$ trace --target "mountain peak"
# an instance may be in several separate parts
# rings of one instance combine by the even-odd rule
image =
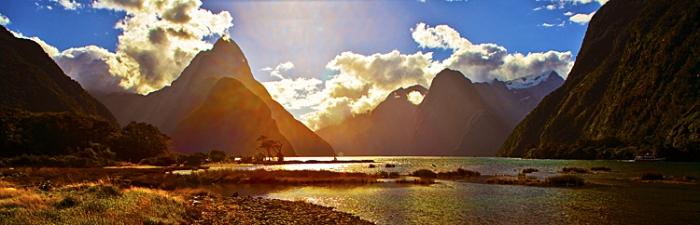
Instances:
[[[532,75],[519,78],[504,82],[508,89],[523,89],[539,85],[543,83],[548,82],[563,83],[564,80],[554,71],[549,71],[551,72],[547,72],[537,75]]]

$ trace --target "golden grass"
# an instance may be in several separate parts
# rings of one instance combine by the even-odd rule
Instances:
[[[179,197],[172,196],[164,191],[153,190],[142,188],[136,188],[120,189],[110,185],[100,184],[85,184],[66,187],[46,192],[35,189],[25,189],[3,188],[3,193],[7,198],[0,199],[0,224],[149,224],[179,224],[185,222],[184,201]]]

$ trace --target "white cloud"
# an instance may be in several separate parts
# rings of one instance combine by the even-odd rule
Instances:
[[[464,45],[469,45],[471,44],[468,40],[461,38],[460,34],[455,30],[446,25],[438,25],[432,28],[423,23],[418,23],[415,28],[411,29],[413,39],[418,43],[420,47],[425,48],[441,48],[446,49],[450,48],[454,49]]]
[[[203,3],[199,0],[172,0],[156,1],[134,0],[95,0],[90,6],[94,8],[126,12],[126,16],[115,24],[115,28],[123,31],[118,37],[116,52],[112,52],[93,46],[75,48],[61,52],[37,38],[29,38],[38,42],[58,63],[60,67],[79,68],[82,62],[87,69],[74,69],[66,73],[80,82],[86,89],[107,91],[124,90],[131,92],[146,93],[162,88],[175,80],[196,54],[203,50],[211,48],[211,44],[204,41],[205,37],[225,35],[232,24],[232,19],[230,13],[223,11],[215,14],[208,10],[200,8]],[[106,67],[108,73],[95,71]],[[72,58],[65,54],[70,50],[71,56],[77,56]],[[109,84],[117,87],[105,87]],[[100,78],[90,78],[96,75]],[[112,82],[116,79],[120,82]]]
[[[569,11],[567,12],[566,12],[562,15],[567,16],[571,16],[575,13]]]
[[[445,25],[438,33],[431,33],[432,37],[424,37],[414,40],[422,46],[428,46],[428,43],[422,44],[426,39],[434,43],[441,43],[448,42],[461,44],[452,44],[450,48],[453,52],[447,59],[437,63],[433,68],[449,68],[458,70],[474,82],[488,82],[495,79],[502,80],[511,80],[535,74],[541,74],[548,71],[555,71],[559,74],[567,74],[573,65],[573,61],[571,52],[562,52],[554,51],[527,53],[526,55],[519,53],[509,53],[506,48],[493,43],[473,44],[465,38],[458,35],[454,37],[455,30]],[[424,24],[420,22],[414,32],[422,32],[422,30],[431,30]],[[440,34],[440,32],[444,32],[451,35]],[[449,37],[449,40],[444,40],[444,37]]]
[[[4,25],[3,26],[10,24],[11,22],[9,18],[2,14],[0,14],[0,25]]]
[[[297,78],[295,79],[284,79],[277,81],[262,82],[263,84],[270,93],[273,98],[287,109],[290,110],[295,110],[314,106],[320,104],[322,100],[321,88],[323,83],[321,80],[314,78]]]
[[[606,3],[610,0],[568,0],[570,1],[574,4],[587,4],[591,3],[596,2],[601,5],[607,4]]]
[[[40,46],[50,57],[54,57],[60,53],[58,49],[47,43],[39,38],[35,36],[31,37],[26,36],[21,33],[10,30],[10,31],[15,37],[27,39],[31,40],[35,42],[40,45]]]
[[[569,20],[575,23],[577,23],[581,25],[584,25],[588,23],[592,18],[596,12],[595,11],[589,14],[576,14],[570,17]]]
[[[408,101],[415,105],[419,105],[421,103],[425,96],[419,92],[417,91],[412,91],[407,95]]]
[[[302,121],[313,130],[339,123],[349,116],[368,112],[373,109],[393,91],[401,87],[409,87],[417,84],[427,87],[438,72],[445,68],[457,69],[474,82],[488,82],[494,80],[511,80],[531,75],[554,71],[565,76],[573,64],[571,52],[546,51],[523,54],[508,52],[504,47],[494,44],[474,44],[460,35],[457,31],[446,25],[432,27],[420,22],[411,30],[414,41],[423,48],[452,50],[451,56],[441,61],[434,60],[432,53],[419,52],[411,54],[403,54],[396,50],[381,54],[363,55],[351,52],[344,52],[338,55],[325,66],[334,73],[330,79],[324,82],[314,79],[297,78],[297,79],[284,78],[280,81],[266,82],[265,85],[273,97],[289,109],[303,109],[306,113],[301,116]],[[409,93],[409,100],[414,104],[419,104],[422,100],[420,93]],[[268,67],[261,69],[265,71],[276,71],[279,65],[274,68]]]
[[[275,66],[275,68],[267,67],[261,69],[261,71],[268,71],[270,72],[270,76],[281,79],[284,79],[283,72],[286,72],[294,68],[294,64],[291,62],[288,61]]]
[[[542,23],[540,26],[547,28],[556,27],[564,27],[566,25],[566,21],[561,21],[561,22],[557,24],[549,23]]]
[[[51,0],[49,1],[54,2],[61,6],[66,10],[77,10],[77,9],[82,7],[82,4],[78,2],[75,0]],[[53,7],[47,6],[47,9],[51,10],[52,8]]]

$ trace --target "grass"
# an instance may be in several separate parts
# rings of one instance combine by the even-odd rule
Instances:
[[[562,167],[562,172],[565,173],[588,173],[589,171],[587,169],[578,167],[564,167],[563,169]]]
[[[549,177],[545,179],[545,183],[552,186],[565,187],[569,187],[582,186],[585,184],[585,180],[583,178],[573,175],[561,175],[557,176]]]
[[[0,176],[12,182],[25,185],[38,186],[44,189],[49,189],[77,183],[94,182],[107,183],[122,187],[134,186],[172,190],[176,188],[215,184],[269,184],[292,185],[319,184],[364,184],[377,182],[378,176],[362,173],[305,170],[290,171],[282,170],[269,171],[263,170],[244,171],[240,170],[207,170],[200,172],[194,172],[190,174],[172,174],[169,169],[157,168],[138,169],[134,168],[91,168],[87,169],[67,168],[42,168],[38,169],[30,168],[22,169],[8,169],[0,170]],[[387,174],[387,176],[396,176],[396,174]]]
[[[0,201],[0,224],[148,224],[155,221],[159,224],[180,224],[186,221],[184,208],[184,202],[181,198],[172,196],[162,191],[140,188],[128,188],[123,190],[108,184],[83,184],[69,186],[51,191],[41,191],[37,189],[27,189],[11,187],[5,184],[0,190],[2,197]]]

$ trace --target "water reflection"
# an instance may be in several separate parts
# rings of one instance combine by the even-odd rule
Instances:
[[[588,181],[600,184],[590,188],[554,188],[477,184],[461,182],[445,181],[430,186],[402,185],[387,183],[353,186],[293,186],[277,187],[249,185],[220,186],[220,191],[231,193],[235,191],[245,195],[253,195],[279,199],[304,201],[332,207],[381,224],[697,224],[700,219],[700,187],[696,184],[641,184],[630,179],[645,171],[654,171],[673,176],[691,176],[700,177],[700,163],[675,163],[671,162],[649,163],[634,163],[621,161],[529,160],[493,158],[442,157],[339,157],[339,160],[373,159],[378,167],[370,168],[368,163],[352,164],[313,164],[265,166],[255,165],[237,165],[237,169],[279,169],[296,170],[303,169],[362,172],[394,171],[404,173],[425,168],[441,171],[463,168],[479,171],[485,174],[516,174],[523,169],[531,167],[540,170],[532,175],[542,178],[558,174],[562,167],[577,167],[590,168],[596,166],[608,167],[613,171],[581,175]],[[395,168],[384,168],[385,163],[397,164]],[[293,160],[323,160],[317,158]]]

